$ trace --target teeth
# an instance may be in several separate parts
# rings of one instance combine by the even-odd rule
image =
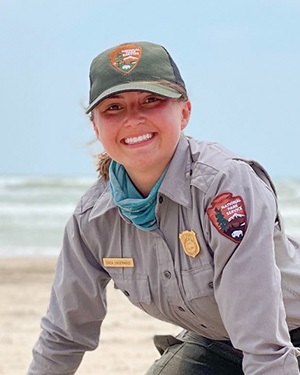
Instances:
[[[124,142],[127,144],[135,144],[152,138],[153,136],[153,134],[149,134],[151,133],[143,135],[142,136],[127,138],[124,139]]]

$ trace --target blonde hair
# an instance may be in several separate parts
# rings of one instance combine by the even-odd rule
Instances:
[[[102,177],[106,183],[109,179],[109,166],[112,160],[112,159],[105,151],[100,154],[97,155],[96,170],[98,173],[98,178]],[[189,100],[187,92],[185,88],[186,87],[181,86],[181,85],[170,82],[168,81],[163,80],[159,81],[155,81],[156,84],[161,84],[169,87],[174,89],[180,93],[181,95],[179,99],[176,100],[181,101],[187,101]],[[92,122],[93,118],[93,111],[91,111],[90,115],[90,119]]]
[[[98,176],[99,178],[102,177],[106,183],[109,179],[109,166],[112,160],[112,158],[105,152],[102,153],[97,155],[96,171],[98,172]]]

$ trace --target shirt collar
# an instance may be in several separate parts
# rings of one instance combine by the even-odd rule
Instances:
[[[159,193],[163,194],[175,202],[188,208],[191,204],[190,197],[190,186],[192,171],[192,160],[188,141],[186,137],[182,135],[179,141],[172,159],[169,166],[165,177],[163,181],[159,190]]]
[[[112,209],[117,207],[113,201],[113,199],[109,188],[109,184],[107,184],[104,190],[100,196],[95,203],[92,209],[89,217],[89,221],[95,218],[104,214],[108,211]]]

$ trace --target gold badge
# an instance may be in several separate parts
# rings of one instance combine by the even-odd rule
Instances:
[[[134,267],[134,262],[133,258],[103,258],[103,266],[106,267],[115,267],[126,268],[130,268]]]
[[[190,231],[186,230],[179,234],[179,238],[182,244],[183,248],[185,252],[188,256],[195,257],[199,254],[200,250],[200,246],[199,245],[196,237],[196,233],[194,231]]]

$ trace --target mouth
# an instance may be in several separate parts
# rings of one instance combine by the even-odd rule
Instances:
[[[133,145],[141,143],[149,140],[153,138],[154,134],[155,133],[149,133],[135,137],[132,137],[124,138],[123,141],[126,145]]]

